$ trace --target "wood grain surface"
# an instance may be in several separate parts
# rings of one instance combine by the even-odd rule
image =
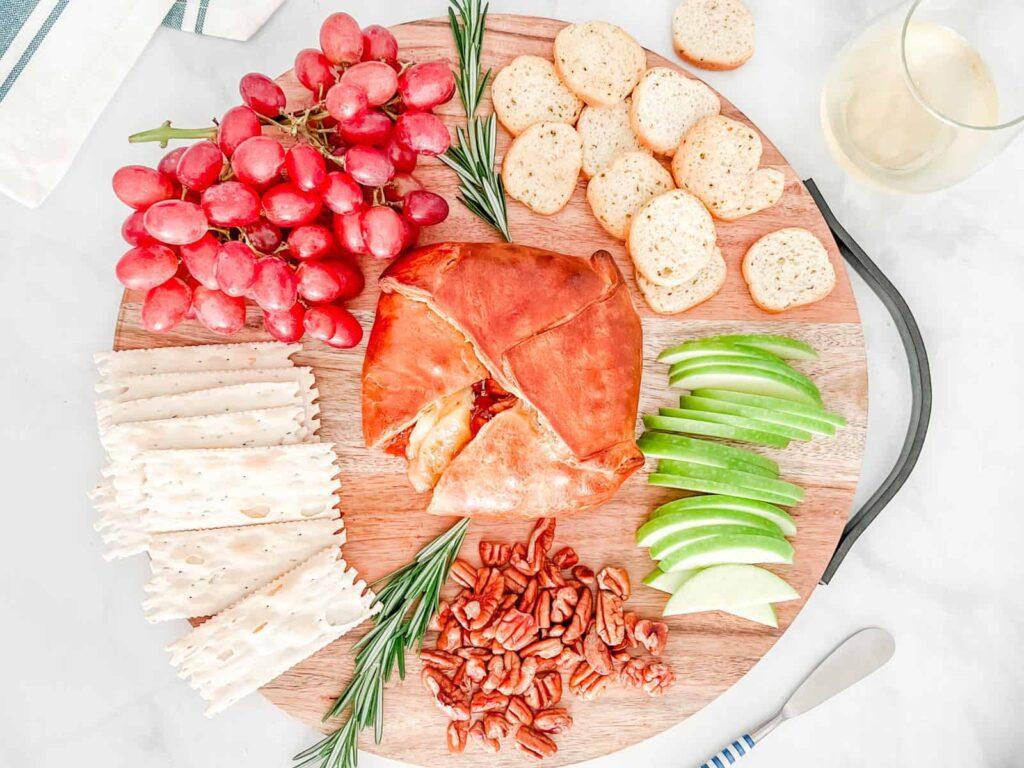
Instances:
[[[820,352],[820,361],[797,366],[818,382],[826,405],[850,422],[835,438],[793,444],[785,450],[758,449],[780,463],[783,477],[807,488],[806,500],[793,510],[799,527],[794,565],[773,568],[798,590],[802,599],[779,605],[779,631],[719,613],[670,618],[670,639],[665,655],[678,678],[673,690],[659,699],[612,686],[604,697],[589,704],[564,697],[576,722],[572,731],[557,738],[560,752],[545,764],[554,767],[608,754],[651,736],[683,720],[729,688],[772,647],[809,597],[833,552],[850,509],[860,469],[866,423],[867,375],[860,321],[846,271],[826,225],[801,182],[769,140],[764,136],[763,163],[786,173],[785,195],[773,208],[732,223],[717,222],[718,241],[730,270],[725,286],[715,298],[684,314],[670,317],[652,314],[636,289],[630,263],[621,244],[606,235],[588,210],[583,177],[568,207],[552,217],[539,216],[510,200],[510,227],[516,242],[583,256],[603,247],[613,253],[629,282],[644,326],[644,374],[640,412],[676,404],[679,393],[668,389],[666,367],[653,362],[659,349],[688,338],[726,332],[782,332],[807,341]],[[357,349],[337,351],[307,339],[296,362],[314,366],[321,397],[322,439],[336,442],[343,484],[341,506],[349,538],[343,555],[369,582],[406,563],[414,552],[454,521],[425,515],[427,496],[415,494],[407,482],[402,461],[364,448],[361,437],[359,375],[366,339]],[[825,243],[838,275],[837,287],[825,301],[778,315],[765,314],[751,302],[738,267],[748,245],[765,233],[794,224],[809,229]],[[587,515],[559,519],[555,546],[571,545],[594,570],[608,563],[627,567],[636,587],[627,607],[651,619],[659,615],[666,596],[638,584],[653,565],[644,551],[633,546],[633,534],[654,506],[683,494],[646,485],[646,469],[631,477],[610,504]],[[528,759],[509,745],[493,757],[468,746],[465,755],[451,756],[445,748],[445,719],[431,704],[418,679],[419,661],[410,657],[408,680],[387,690],[385,738],[378,746],[367,732],[361,744],[366,750],[418,765],[523,765]],[[348,650],[363,631],[354,632],[287,672],[262,690],[273,703],[317,729],[322,714],[347,681],[353,663]],[[488,20],[483,66],[497,70],[519,54],[551,55],[552,40],[564,23],[540,18],[492,15]],[[415,175],[451,202],[451,215],[445,223],[424,231],[422,241],[495,241],[494,233],[457,203],[454,175],[436,161],[422,162]],[[161,337],[143,331],[139,316],[141,294],[127,291],[121,306],[114,341],[115,349],[224,342],[192,321]],[[446,19],[436,19],[395,26],[403,60],[456,59]],[[531,523],[474,520],[462,554],[476,564],[479,539],[526,540]],[[364,258],[368,289],[350,306],[368,333],[377,297],[375,281],[384,264]],[[247,327],[230,341],[268,340],[256,309],[250,306]],[[464,118],[456,99],[438,110],[452,126]],[[289,73],[280,79],[291,99],[300,101],[302,92]],[[723,114],[749,124],[745,116],[723,99]],[[677,66],[657,54],[648,53],[648,66]],[[501,155],[509,140],[503,129],[498,142]]]

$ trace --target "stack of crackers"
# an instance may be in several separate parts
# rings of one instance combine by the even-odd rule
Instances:
[[[340,556],[345,531],[337,510],[339,483],[333,446],[319,441],[318,393],[311,368],[294,365],[291,358],[302,346],[273,342],[150,349],[99,353],[95,358],[99,374],[97,413],[108,464],[91,496],[100,516],[95,526],[109,546],[108,559],[148,552],[152,575],[145,588],[144,610],[149,621],[212,617],[169,646],[172,662],[209,703],[207,715],[219,712],[362,622],[374,612],[374,596]]]

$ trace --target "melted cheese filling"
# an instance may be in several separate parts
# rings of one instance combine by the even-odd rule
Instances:
[[[474,400],[473,387],[467,387],[433,403],[423,410],[409,436],[406,451],[409,479],[416,491],[423,492],[432,489],[459,451],[469,442],[473,434],[471,426]]]

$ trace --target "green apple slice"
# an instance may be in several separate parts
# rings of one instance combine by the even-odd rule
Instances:
[[[797,528],[794,520],[787,512],[778,506],[760,501],[733,496],[710,494],[677,499],[657,507],[652,513],[649,523],[662,517],[675,515],[685,512],[710,511],[725,512],[730,511],[761,517],[778,527],[786,537],[796,535]]]
[[[813,438],[813,434],[807,431],[771,422],[755,420],[747,417],[739,416],[683,407],[679,409],[661,409],[662,415],[699,420],[703,420],[715,423],[726,424],[741,428],[771,433],[793,440],[808,441]]]
[[[674,418],[661,415],[646,415],[642,418],[647,429],[716,437],[770,447],[784,448],[788,446],[789,440],[773,433],[747,429],[695,419]]]
[[[818,388],[811,379],[794,369],[782,360],[763,359],[734,354],[719,353],[681,361],[672,365],[669,371],[670,382],[681,374],[705,367],[717,365],[734,365],[772,372],[784,377],[791,378],[808,388],[812,392],[820,395]]]
[[[804,489],[792,483],[736,470],[729,470],[676,460],[659,460],[658,473],[677,474],[692,478],[704,479],[719,483],[733,485],[747,489],[761,490],[780,496],[790,497],[794,502],[802,501],[805,494]]]
[[[779,505],[791,506],[795,503],[791,497],[779,495],[762,490],[738,487],[732,484],[668,473],[653,472],[648,475],[648,484],[657,486],[713,494],[722,494],[766,502]]]
[[[674,435],[657,432],[645,432],[638,441],[639,448],[647,457],[686,460],[691,462],[730,469],[737,469],[756,474],[774,477],[778,475],[778,465],[773,461],[750,451],[681,435]]]
[[[767,395],[710,387],[712,388],[696,388],[690,392],[694,396],[800,415],[820,420],[837,427],[842,427],[846,425],[846,420],[837,414],[826,411],[820,404],[799,403],[792,400]]]
[[[725,564],[782,563],[791,565],[794,552],[792,545],[784,539],[757,535],[723,535],[700,540],[686,545],[674,551],[659,563],[659,568],[666,573]]]
[[[733,344],[754,348],[774,355],[780,358],[785,359],[816,360],[818,356],[816,352],[809,344],[786,336],[770,334],[735,334],[731,335],[720,335],[711,338]]]
[[[768,423],[801,431],[831,436],[835,434],[835,426],[825,420],[783,411],[773,410],[692,395],[682,395],[680,399],[680,407],[687,409],[723,415],[741,416],[759,422]]]
[[[718,609],[723,612],[737,617],[745,619],[773,628],[778,628],[778,624],[777,615],[773,605],[768,603],[751,606],[747,606],[728,609]]]
[[[708,366],[687,372],[670,379],[670,385],[676,388],[693,391],[700,389],[716,389],[774,397],[820,407],[820,395],[794,379],[773,372],[745,366],[732,364]]]
[[[782,538],[781,532],[771,532],[762,528],[728,524],[726,525],[713,525],[694,527],[677,531],[659,540],[650,547],[649,556],[656,561],[661,561],[673,552],[691,543],[716,536],[734,535],[767,536]]]
[[[665,350],[658,355],[657,360],[662,363],[673,364],[684,360],[722,353],[738,355],[746,357],[780,361],[775,355],[750,346],[744,346],[723,340],[716,337],[691,340]]]
[[[759,529],[767,535],[784,536],[782,529],[772,521],[760,516],[728,509],[691,509],[652,518],[638,529],[636,535],[636,545],[642,547],[652,547],[663,539],[683,530],[719,525],[740,526]]]
[[[682,583],[674,593],[665,608],[665,615],[673,615],[723,609],[731,610],[754,605],[783,602],[800,598],[799,594],[780,577],[763,568],[746,564],[724,564],[705,568]]]
[[[656,568],[642,579],[642,583],[657,590],[671,594],[675,592],[683,582],[698,572],[696,570],[686,571],[677,571],[673,573],[665,573],[660,568]]]

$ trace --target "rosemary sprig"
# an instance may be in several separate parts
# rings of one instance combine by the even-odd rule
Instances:
[[[460,182],[459,200],[474,214],[498,230],[508,243],[512,240],[508,225],[505,192],[500,176],[495,170],[497,124],[493,114],[485,118],[477,118],[476,112],[491,75],[490,69],[482,73],[480,60],[488,4],[477,0],[450,0],[449,19],[459,60],[459,70],[456,74],[457,89],[467,115],[467,127],[457,129],[457,141],[440,159],[458,175]]]
[[[396,668],[402,680],[406,676],[405,653],[413,644],[420,648],[429,623],[437,609],[440,592],[464,539],[470,519],[464,518],[420,551],[410,563],[374,584],[385,584],[377,593],[377,602],[381,607],[374,620],[375,624],[353,647],[356,657],[352,678],[324,717],[324,721],[342,716],[348,710],[348,718],[340,728],[293,758],[297,768],[316,765],[320,768],[355,768],[358,762],[358,737],[363,729],[373,724],[375,741],[379,744],[383,733],[383,689]]]

